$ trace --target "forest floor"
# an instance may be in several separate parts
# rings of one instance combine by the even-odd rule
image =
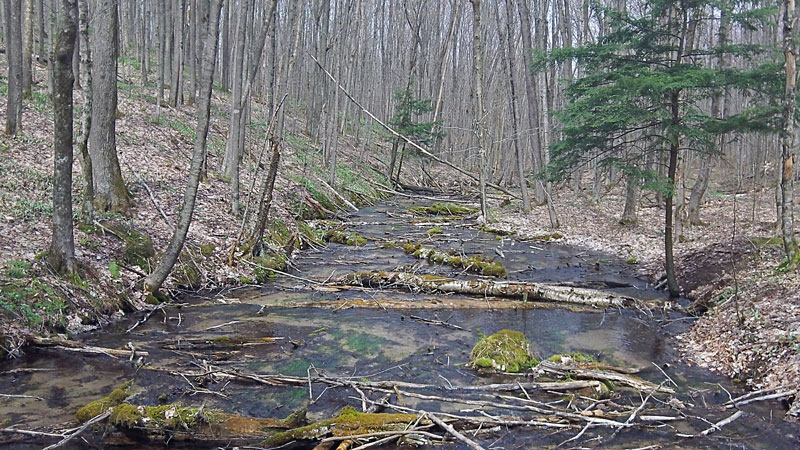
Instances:
[[[797,272],[783,273],[778,268],[784,256],[782,242],[776,238],[774,196],[772,189],[737,190],[725,185],[711,187],[701,213],[705,225],[685,228],[683,239],[675,244],[676,270],[683,294],[699,305],[710,305],[708,312],[700,317],[687,332],[677,337],[679,346],[688,361],[746,383],[753,389],[800,385],[800,277]],[[638,226],[622,225],[619,220],[624,206],[624,190],[618,188],[596,201],[567,190],[555,195],[560,225],[557,242],[608,252],[637,265],[655,282],[664,273],[663,242],[663,209],[655,207],[655,199],[646,195],[643,204],[652,206],[640,208]],[[510,206],[508,210],[495,211],[498,222],[493,227],[515,231],[522,238],[552,235],[546,206],[537,206],[527,217]]]
[[[0,136],[0,332],[2,349],[13,356],[31,335],[53,332],[78,332],[107,324],[129,311],[146,307],[147,299],[138,283],[168,243],[182,198],[191,157],[195,121],[193,106],[155,108],[155,85],[140,86],[135,67],[121,66],[117,143],[122,172],[135,203],[128,216],[102,214],[94,225],[76,228],[76,254],[83,269],[69,280],[50,272],[38,261],[49,245],[52,185],[52,111],[41,67],[36,74],[37,85],[23,112],[22,134],[13,138]],[[753,388],[800,384],[800,276],[776,272],[782,251],[775,233],[772,195],[766,190],[737,191],[719,186],[711,190],[701,213],[707,226],[686,228],[683,241],[676,244],[677,274],[687,296],[715,305],[677,340],[688,361],[749,383]],[[636,227],[618,224],[624,200],[618,187],[596,202],[567,190],[554,195],[561,226],[554,235],[544,207],[536,207],[530,215],[522,215],[514,202],[489,214],[494,227],[513,230],[521,237],[549,235],[559,242],[616,254],[655,278],[663,271],[663,213],[646,194]],[[173,293],[207,291],[258,283],[272,273],[258,266],[265,261],[228,265],[228,258],[242,225],[229,211],[229,186],[219,171],[228,125],[228,92],[214,90],[209,143],[209,179],[202,183],[185,253],[166,286]],[[268,233],[274,262],[285,263],[285,254],[296,245],[322,245],[323,232],[306,227],[306,219],[321,218],[325,210],[344,211],[344,206],[320,180],[327,178],[318,143],[306,131],[302,112],[291,104],[286,122],[286,135]],[[357,205],[376,201],[387,194],[379,187],[388,183],[383,175],[386,146],[371,145],[369,151],[354,136],[341,139],[337,176],[340,192]],[[266,106],[256,100],[242,172],[241,191],[244,205],[254,176],[260,178],[268,156],[258,161],[268,120]],[[456,189],[459,177],[444,167],[431,166],[419,171],[420,160],[407,161],[405,174],[430,173],[434,179],[454,180],[448,189]],[[152,242],[152,254],[142,259],[125,251],[132,244],[116,236],[112,229]],[[76,162],[74,187],[75,205],[80,205],[82,179]],[[5,79],[0,79],[0,110],[5,110]],[[423,186],[427,181],[411,176],[402,181]],[[80,91],[76,91],[76,109],[80,104]]]

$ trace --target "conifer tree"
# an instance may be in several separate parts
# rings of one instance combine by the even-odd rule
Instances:
[[[665,199],[664,234],[665,265],[668,289],[672,296],[679,296],[680,290],[675,275],[673,256],[673,199],[679,155],[689,150],[710,154],[716,153],[716,137],[723,133],[751,131],[757,129],[774,129],[774,119],[778,111],[776,107],[755,107],[722,119],[710,113],[704,105],[721,89],[739,89],[755,93],[773,90],[778,72],[774,63],[746,69],[727,67],[712,67],[709,63],[712,57],[724,54],[731,56],[725,60],[751,57],[765,49],[752,45],[721,45],[709,43],[695,44],[693,28],[700,21],[720,20],[712,15],[715,0],[652,0],[640,11],[616,11],[595,5],[606,19],[609,32],[597,43],[577,48],[558,49],[540,57],[536,63],[540,67],[550,62],[578,59],[586,70],[584,76],[571,82],[566,89],[567,103],[557,114],[563,125],[561,140],[551,146],[551,160],[546,174],[554,179],[564,178],[569,171],[593,158],[599,158],[598,163],[615,166],[628,173],[637,172],[647,180],[646,186],[662,193]],[[757,1],[739,1],[731,18],[731,25],[752,29],[774,11],[761,7]],[[667,178],[659,177],[657,173],[637,168],[645,166],[637,163],[653,152],[665,155],[668,162]],[[636,147],[639,152],[621,151]]]

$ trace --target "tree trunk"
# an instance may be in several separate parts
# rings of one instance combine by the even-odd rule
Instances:
[[[4,0],[5,38],[7,50],[6,55],[8,72],[7,111],[5,125],[5,134],[15,136],[22,127],[22,108],[23,72],[22,23],[22,5],[20,0]]]
[[[263,253],[263,239],[272,199],[274,185],[277,175],[280,157],[280,139],[274,136],[271,139],[271,149],[272,153],[268,173],[264,180],[261,190],[258,214],[250,240],[251,241],[252,255],[259,256]]]
[[[23,62],[22,69],[23,80],[22,85],[22,94],[23,98],[30,98],[32,94],[32,83],[33,79],[32,72],[32,63],[34,27],[34,0],[24,0],[24,45],[22,57]]]
[[[625,204],[621,222],[628,225],[636,225],[638,222],[638,212],[641,177],[635,173],[631,173],[627,175]]]
[[[782,148],[781,181],[780,185],[782,197],[781,202],[781,235],[789,267],[796,265],[798,257],[798,246],[794,236],[793,209],[793,198],[794,170],[793,165],[795,157],[796,133],[795,120],[797,71],[796,64],[797,46],[794,34],[795,16],[795,0],[784,0],[783,43],[783,48],[785,59],[785,89],[783,101],[783,113]]]
[[[485,120],[486,111],[484,105],[483,78],[483,49],[481,35],[481,5],[480,0],[470,0],[472,4],[473,14],[473,63],[474,77],[477,107],[475,121],[476,119],[476,133],[478,140],[480,161],[479,172],[479,181],[481,213],[484,219],[488,219],[488,207],[486,199],[487,139]]]
[[[83,102],[81,116],[81,128],[77,143],[82,175],[84,179],[84,196],[82,208],[82,212],[86,223],[91,223],[94,215],[93,203],[94,199],[94,193],[92,169],[92,164],[88,149],[88,144],[91,126],[93,93],[91,52],[89,42],[89,13],[87,0],[78,0],[79,11],[80,51],[81,56],[80,67],[83,80]]]
[[[115,135],[116,131],[117,97],[118,17],[117,12],[118,2],[114,0],[98,0],[94,10],[93,31],[91,38],[93,60],[92,67],[92,87],[93,91],[92,118],[89,146],[92,166],[95,198],[94,204],[96,211],[128,213],[130,201],[121,172],[117,155]]]
[[[203,0],[211,2],[209,10],[208,23],[202,26],[206,30],[202,65],[203,69],[203,74],[200,80],[200,92],[197,112],[198,116],[192,161],[186,189],[176,228],[163,257],[157,268],[145,279],[144,286],[150,293],[155,293],[159,290],[171,271],[181,252],[192,220],[200,178],[203,161],[205,157],[207,136],[209,127],[211,98],[218,44],[219,24],[219,16],[223,0]]]
[[[241,148],[238,144],[241,130],[243,110],[242,99],[242,92],[244,81],[244,53],[246,42],[245,36],[246,24],[251,1],[245,0],[238,10],[235,32],[236,40],[234,46],[233,63],[231,109],[229,129],[222,169],[225,175],[229,177],[231,189],[231,209],[234,214],[238,214],[239,204],[239,165],[241,157]]]
[[[185,0],[181,0],[173,6],[173,19],[174,23],[173,27],[174,37],[174,41],[172,71],[169,102],[171,107],[176,108],[182,101],[183,71],[184,37],[184,20],[186,4]]]
[[[544,167],[543,160],[542,147],[538,125],[539,120],[538,85],[535,72],[529,69],[525,71],[526,96],[528,104],[528,111],[530,124],[534,129],[530,138],[534,172],[540,172]],[[528,67],[532,64],[534,55],[533,40],[531,33],[531,28],[530,9],[527,0],[516,0],[521,21],[524,61]],[[545,195],[542,183],[537,183],[534,190],[535,199],[537,203],[542,203],[546,201]]]
[[[680,139],[676,136],[672,136],[669,152],[668,175],[671,191],[665,194],[665,267],[668,289],[671,297],[676,297],[680,295],[680,289],[676,279],[673,252],[673,222],[674,218],[673,205],[676,177]],[[673,123],[673,126],[679,126],[679,106],[680,91],[674,91],[670,97],[670,104]]]
[[[514,142],[514,152],[518,174],[520,181],[521,195],[523,203],[523,212],[527,215],[531,210],[531,203],[525,173],[524,157],[519,147],[517,100],[514,60],[512,38],[514,35],[512,27],[512,9],[511,0],[505,0],[506,22],[505,46],[501,51],[506,63],[507,74],[509,81],[511,95],[509,101],[511,109],[512,134]]]
[[[73,125],[73,86],[74,80],[72,64],[77,28],[77,7],[76,0],[60,0],[58,29],[52,57],[54,61],[53,66],[54,93],[53,98],[54,124],[54,169],[53,192],[53,231],[52,240],[47,257],[48,262],[55,271],[62,272],[71,272],[75,265],[72,201]]]

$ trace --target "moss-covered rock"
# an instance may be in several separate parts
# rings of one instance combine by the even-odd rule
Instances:
[[[586,354],[579,352],[573,352],[566,354],[555,354],[546,359],[551,362],[562,364],[583,363],[596,362],[596,358],[594,356]]]
[[[529,344],[523,333],[511,330],[502,330],[494,334],[483,338],[475,345],[470,355],[469,366],[473,368],[497,371],[518,373],[539,363],[532,355]]]
[[[128,397],[132,382],[130,381],[115,389],[107,396],[93,401],[84,406],[77,411],[76,416],[77,420],[81,423],[85,422],[109,409],[119,405]]]

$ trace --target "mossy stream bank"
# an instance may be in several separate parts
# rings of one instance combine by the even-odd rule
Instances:
[[[88,355],[50,348],[36,349],[0,367],[0,393],[32,397],[9,398],[0,408],[6,426],[48,431],[71,426],[79,409],[131,380],[134,385],[125,401],[137,410],[117,411],[115,428],[106,422],[82,436],[90,442],[105,446],[103,439],[150,415],[176,420],[174,429],[202,417],[199,424],[210,427],[223,416],[279,421],[306,407],[309,424],[331,424],[347,406],[358,412],[385,397],[400,410],[385,409],[381,413],[412,414],[423,409],[445,418],[450,414],[480,418],[497,417],[545,420],[566,428],[534,426],[504,428],[473,436],[478,443],[519,449],[532,442],[552,447],[578,434],[586,423],[564,407],[569,404],[579,405],[600,419],[624,422],[642,401],[638,391],[615,380],[600,400],[586,400],[588,392],[539,390],[533,384],[567,380],[557,373],[572,361],[585,357],[591,365],[566,376],[595,390],[596,384],[582,376],[607,366],[637,368],[636,377],[652,385],[664,383],[666,373],[677,385],[674,393],[661,393],[645,409],[649,415],[702,417],[712,423],[730,416],[727,391],[736,397],[742,388],[715,375],[683,364],[672,344],[671,336],[686,325],[668,315],[646,316],[634,310],[553,308],[529,302],[530,307],[515,309],[464,309],[448,306],[449,298],[440,295],[396,290],[333,289],[278,275],[262,287],[209,297],[186,297],[126,333],[141,316],[77,338],[88,345],[125,350],[129,345],[149,353],[143,357]],[[560,282],[635,293],[656,301],[661,297],[626,264],[601,254],[539,242],[532,245],[467,227],[461,218],[439,224],[444,233],[429,234],[430,225],[414,225],[401,212],[415,205],[402,201],[363,209],[342,232],[364,237],[364,245],[331,244],[299,251],[292,260],[292,275],[319,280],[354,271],[411,270],[428,275],[480,279],[482,275],[418,259],[384,243],[409,241],[445,251],[456,248],[468,255],[492,255],[503,262],[509,280]],[[691,418],[626,428],[615,436],[611,447],[673,446],[705,448],[752,447],[793,448],[798,442],[798,427],[769,418],[780,416],[783,406],[780,402],[761,402],[741,407],[745,413],[733,425],[700,438],[677,438],[675,433],[696,434],[708,428],[708,423]],[[522,333],[528,346],[516,367],[523,375],[509,374],[510,364],[488,362],[494,370],[468,367],[475,343],[502,330],[512,337]],[[183,448],[212,448],[216,446],[184,430],[174,431],[171,445]],[[4,444],[37,449],[53,441],[3,434]],[[139,448],[162,448],[164,441],[123,433],[129,440],[115,442]],[[550,416],[530,410],[525,395],[536,402],[552,403],[562,416]],[[587,446],[586,439],[608,439],[614,430],[601,426],[587,429],[579,440]],[[268,447],[263,440],[289,430],[277,430],[246,445]],[[301,447],[317,445],[321,436],[303,440]],[[456,421],[458,429],[474,429],[478,425]],[[323,300],[335,307],[303,307]],[[435,307],[413,310],[414,302],[424,302]],[[537,365],[553,355],[568,355]],[[432,427],[432,432],[447,435],[440,427]],[[385,306],[404,303],[403,310]],[[515,409],[504,409],[503,403],[513,403]],[[410,415],[397,421],[407,425]],[[501,392],[479,389],[510,389]]]

